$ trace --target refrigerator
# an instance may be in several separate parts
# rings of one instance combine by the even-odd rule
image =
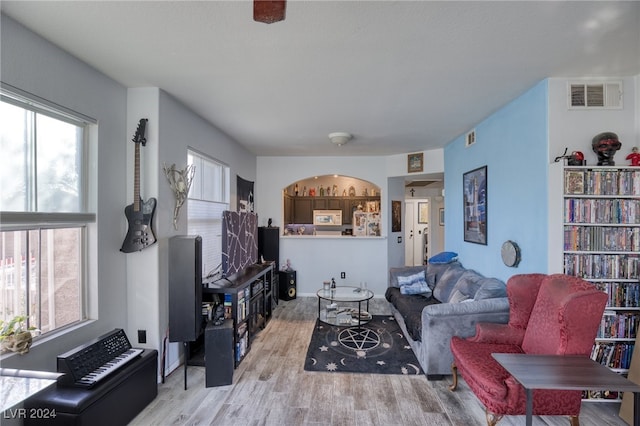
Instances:
[[[380,221],[380,212],[364,212],[358,211],[353,213],[353,218],[352,222],[353,226],[353,236],[381,236]]]

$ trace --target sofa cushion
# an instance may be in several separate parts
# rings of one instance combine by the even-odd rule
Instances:
[[[399,276],[397,280],[400,287],[401,294],[407,295],[418,294],[431,295],[431,289],[427,285],[425,278],[424,270],[415,274],[406,276]]]
[[[473,299],[468,296],[457,289],[455,289],[451,295],[449,300],[448,303],[459,303],[467,301],[472,301]]]
[[[458,256],[458,254],[454,252],[442,252],[435,255],[428,259],[428,263],[435,264],[446,264],[451,263],[457,260]]]
[[[444,272],[450,268],[461,264],[458,262],[454,262],[447,264],[428,264],[426,268],[426,275],[427,285],[433,290],[435,287],[437,282]]]
[[[478,289],[480,288],[481,282],[484,278],[482,275],[473,270],[466,270],[459,278],[449,296],[448,302],[452,302],[452,298],[456,291],[464,295],[468,299],[473,299]]]
[[[494,298],[507,297],[507,293],[506,286],[504,282],[496,278],[483,278],[480,283],[480,287],[475,294],[474,300],[481,300]]]
[[[507,398],[507,387],[504,382],[511,376],[493,357],[491,353],[522,353],[521,349],[518,345],[506,344],[484,343],[469,342],[465,339],[455,336],[451,338],[450,347],[457,367],[464,379],[474,392],[490,395],[492,399],[502,399]]]
[[[398,282],[398,277],[402,276],[403,277],[409,276],[421,272],[425,272],[427,266],[413,266],[411,267],[404,267],[390,268],[389,273],[389,286],[400,287],[400,285]]]
[[[440,303],[432,297],[424,297],[421,295],[402,295],[399,288],[395,287],[388,287],[385,293],[385,298],[397,309],[404,319],[407,331],[412,339],[416,341],[421,341],[422,319],[422,311],[425,306]]]
[[[433,296],[438,300],[442,302],[447,302],[458,280],[466,270],[458,263],[452,263],[436,281],[436,285],[433,291]]]

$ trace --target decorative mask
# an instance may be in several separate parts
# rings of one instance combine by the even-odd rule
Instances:
[[[595,136],[592,140],[592,148],[598,157],[598,161],[597,165],[615,165],[613,158],[616,151],[620,150],[621,144],[616,133],[610,132],[604,132]]]

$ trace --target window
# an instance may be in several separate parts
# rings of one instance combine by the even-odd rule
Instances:
[[[95,222],[95,215],[88,212],[86,192],[87,180],[85,163],[87,127],[95,121],[12,88],[3,84],[0,94],[0,150],[3,156],[3,166],[0,170],[0,210],[2,217],[0,228],[0,319],[7,321],[18,315],[27,317],[28,324],[46,333],[85,319],[84,293],[87,226]]]
[[[195,168],[194,176],[188,197],[188,235],[200,235],[202,239],[202,271],[203,277],[213,274],[221,265],[222,259],[222,212],[229,209],[229,193],[230,186],[229,167],[197,152],[188,150],[188,164],[193,164]]]

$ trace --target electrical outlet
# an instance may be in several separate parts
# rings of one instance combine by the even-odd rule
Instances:
[[[341,272],[340,277],[342,278],[340,279],[345,279],[346,277],[346,272]]]
[[[146,337],[146,330],[138,330],[138,343],[142,344],[147,342]]]

